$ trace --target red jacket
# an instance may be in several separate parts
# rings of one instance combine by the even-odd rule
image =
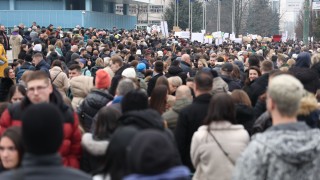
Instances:
[[[59,151],[63,159],[63,165],[79,169],[80,167],[79,161],[81,154],[81,133],[79,127],[79,120],[77,114],[70,108],[64,112],[64,118],[65,116],[63,127],[64,134],[64,138],[61,146]],[[22,124],[21,118],[22,112],[22,106],[20,102],[19,104],[13,105],[4,111],[0,119],[0,135],[2,135],[6,129],[12,126],[21,126]]]

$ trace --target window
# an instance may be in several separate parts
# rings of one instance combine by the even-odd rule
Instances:
[[[152,13],[163,13],[163,5],[150,5],[149,7],[149,11]]]
[[[121,5],[116,5],[116,13],[122,13],[123,11],[123,6]]]

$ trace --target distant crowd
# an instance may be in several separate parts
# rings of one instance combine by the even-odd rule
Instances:
[[[241,44],[229,41],[219,45],[194,42],[174,36],[173,31],[168,38],[164,38],[155,31],[138,30],[85,28],[77,26],[73,29],[62,29],[51,24],[47,27],[41,27],[34,21],[30,27],[26,27],[22,24],[14,28],[9,36],[4,25],[0,25],[0,171],[0,179],[35,179],[152,180],[185,180],[190,179],[201,180],[212,179],[227,180],[231,179],[242,180],[270,179],[274,180],[299,179],[317,179],[320,175],[320,108],[319,104],[320,98],[320,46],[316,43],[309,47],[297,42],[278,43],[253,40],[248,43]],[[12,51],[13,63],[8,63],[7,51]]]

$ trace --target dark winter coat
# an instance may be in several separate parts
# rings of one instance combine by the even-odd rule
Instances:
[[[310,53],[306,52],[302,52],[298,55],[295,66],[298,67],[305,68],[309,68],[311,64],[311,58]]]
[[[99,110],[111,101],[113,100],[113,96],[109,94],[110,93],[106,90],[93,89],[89,94],[88,94],[79,107],[78,110],[77,109],[80,119],[80,123],[86,132],[90,132],[91,126],[92,126],[93,118]]]
[[[255,80],[249,87],[247,93],[248,94],[252,104],[252,106],[256,106],[255,105],[258,100],[259,96],[260,96],[265,93],[268,85],[269,75],[269,73],[265,73],[267,74],[264,74]]]
[[[148,83],[148,87],[147,90],[148,96],[151,96],[151,94],[156,84],[156,82],[159,77],[163,76],[163,73],[160,73],[156,75],[151,78]]]
[[[14,84],[13,80],[9,78],[1,78],[0,81],[0,102],[6,101],[8,97],[9,90]]]
[[[168,74],[167,72],[165,75],[167,78],[175,76],[179,76],[182,80],[183,84],[186,84],[187,75],[184,71],[183,73],[183,69],[178,66],[170,66],[168,70]]]
[[[62,162],[61,157],[57,154],[43,156],[39,156],[27,154],[23,158],[22,165],[19,169],[6,172],[0,175],[0,179],[5,179],[9,180],[12,179],[21,180],[19,179],[28,180],[44,180],[42,179],[51,180],[90,180],[92,179],[89,175],[75,169],[62,166]]]
[[[182,68],[183,72],[185,72],[187,75],[189,72],[190,77],[193,73],[192,72],[191,65],[183,61],[181,61],[180,66]]]
[[[105,157],[107,148],[109,144],[109,140],[96,140],[94,139],[92,134],[90,133],[86,133],[82,136],[82,140],[81,142],[83,149],[83,155],[81,161],[81,170],[82,170],[88,173],[93,174],[97,171],[104,165],[105,161]]]
[[[6,50],[10,50],[9,38],[8,37],[5,31],[0,31],[0,37],[1,35],[4,39],[4,45],[3,43],[4,46],[5,51]]]
[[[251,136],[252,132],[253,126],[255,118],[254,117],[254,112],[253,108],[243,104],[237,104],[236,107],[236,118],[237,124],[242,124],[244,127],[248,132]]]
[[[110,94],[114,96],[116,92],[116,89],[119,83],[122,78],[122,72],[128,67],[127,65],[123,65],[122,67],[115,72],[114,77],[113,77],[111,82],[111,86],[109,90]]]
[[[195,131],[197,131],[200,126],[203,125],[203,122],[207,114],[208,109],[211,97],[211,95],[209,94],[204,94],[200,95],[194,99],[193,103],[184,108],[180,111],[178,120],[174,135],[175,135],[176,140],[178,148],[183,164],[190,168],[190,169],[193,173],[195,170],[192,164],[190,154],[190,148],[192,137]]]
[[[241,89],[241,81],[239,80],[234,79],[228,76],[223,75],[219,76],[228,84],[229,91],[231,92],[236,89]]]
[[[49,68],[50,70],[50,65],[48,63],[47,64],[45,60],[41,60],[37,66],[35,67],[37,71],[38,70],[39,70],[47,73],[50,78]]]
[[[22,76],[25,71],[29,70],[33,71],[37,69],[29,62],[25,62],[24,64],[19,67],[18,68],[16,76],[16,79],[17,83],[18,83]]]
[[[27,52],[25,50],[21,50],[18,56],[18,59],[26,60],[25,59]]]

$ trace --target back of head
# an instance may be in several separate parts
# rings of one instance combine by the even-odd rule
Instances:
[[[301,98],[302,98],[305,91],[301,82],[294,77],[290,75],[280,75],[271,79],[268,86],[267,94],[277,106],[277,109],[282,116],[291,117],[296,116],[297,112],[299,108]]]
[[[253,54],[254,55],[249,56],[249,61],[248,59],[249,67],[251,66],[255,66],[260,67],[260,61],[257,55]]]
[[[192,99],[192,96],[191,91],[189,87],[185,85],[182,85],[178,87],[176,91],[176,99],[181,99],[185,98]]]
[[[261,67],[261,71],[265,72],[269,73],[268,72],[272,71],[274,66],[272,61],[268,60],[264,60],[263,62],[262,60]]]
[[[60,110],[56,106],[52,104],[44,103],[39,104],[31,105],[24,111],[22,117],[23,124],[22,127],[22,135],[24,143],[26,148],[26,152],[36,155],[44,155],[53,154],[57,152],[62,142],[63,138],[63,117]]]
[[[164,69],[164,65],[162,61],[159,60],[155,62],[155,65],[154,70],[158,73],[162,73]]]
[[[117,95],[122,96],[126,95],[129,92],[135,89],[136,88],[134,83],[131,79],[125,78],[126,79],[122,79],[119,83],[117,87]]]
[[[130,147],[127,155],[128,159],[128,167],[132,173],[150,175],[154,175],[159,174],[175,166],[179,165],[179,162],[176,161],[177,152],[173,143],[165,133],[157,130],[144,130],[135,136],[131,142],[129,147]]]
[[[230,95],[226,93],[217,93],[213,95],[210,101],[210,103],[206,119],[205,120],[205,124],[208,125],[212,122],[215,121],[228,121],[232,123],[232,124],[236,124],[235,111],[235,106],[233,101]]]
[[[211,73],[204,72],[200,72],[199,74],[198,72],[194,79],[196,87],[196,90],[200,91],[207,92],[211,91],[213,82],[213,78],[211,74]]]
[[[138,90],[133,90],[127,93],[123,98],[121,102],[122,112],[125,113],[134,110],[143,110],[148,108],[148,97],[146,92],[140,89],[136,89]]]
[[[95,130],[93,135],[95,139],[102,140],[110,138],[110,137],[116,129],[117,127],[118,119],[120,118],[121,114],[119,111],[114,108],[106,106],[100,109],[97,114],[97,120],[95,126]]]

